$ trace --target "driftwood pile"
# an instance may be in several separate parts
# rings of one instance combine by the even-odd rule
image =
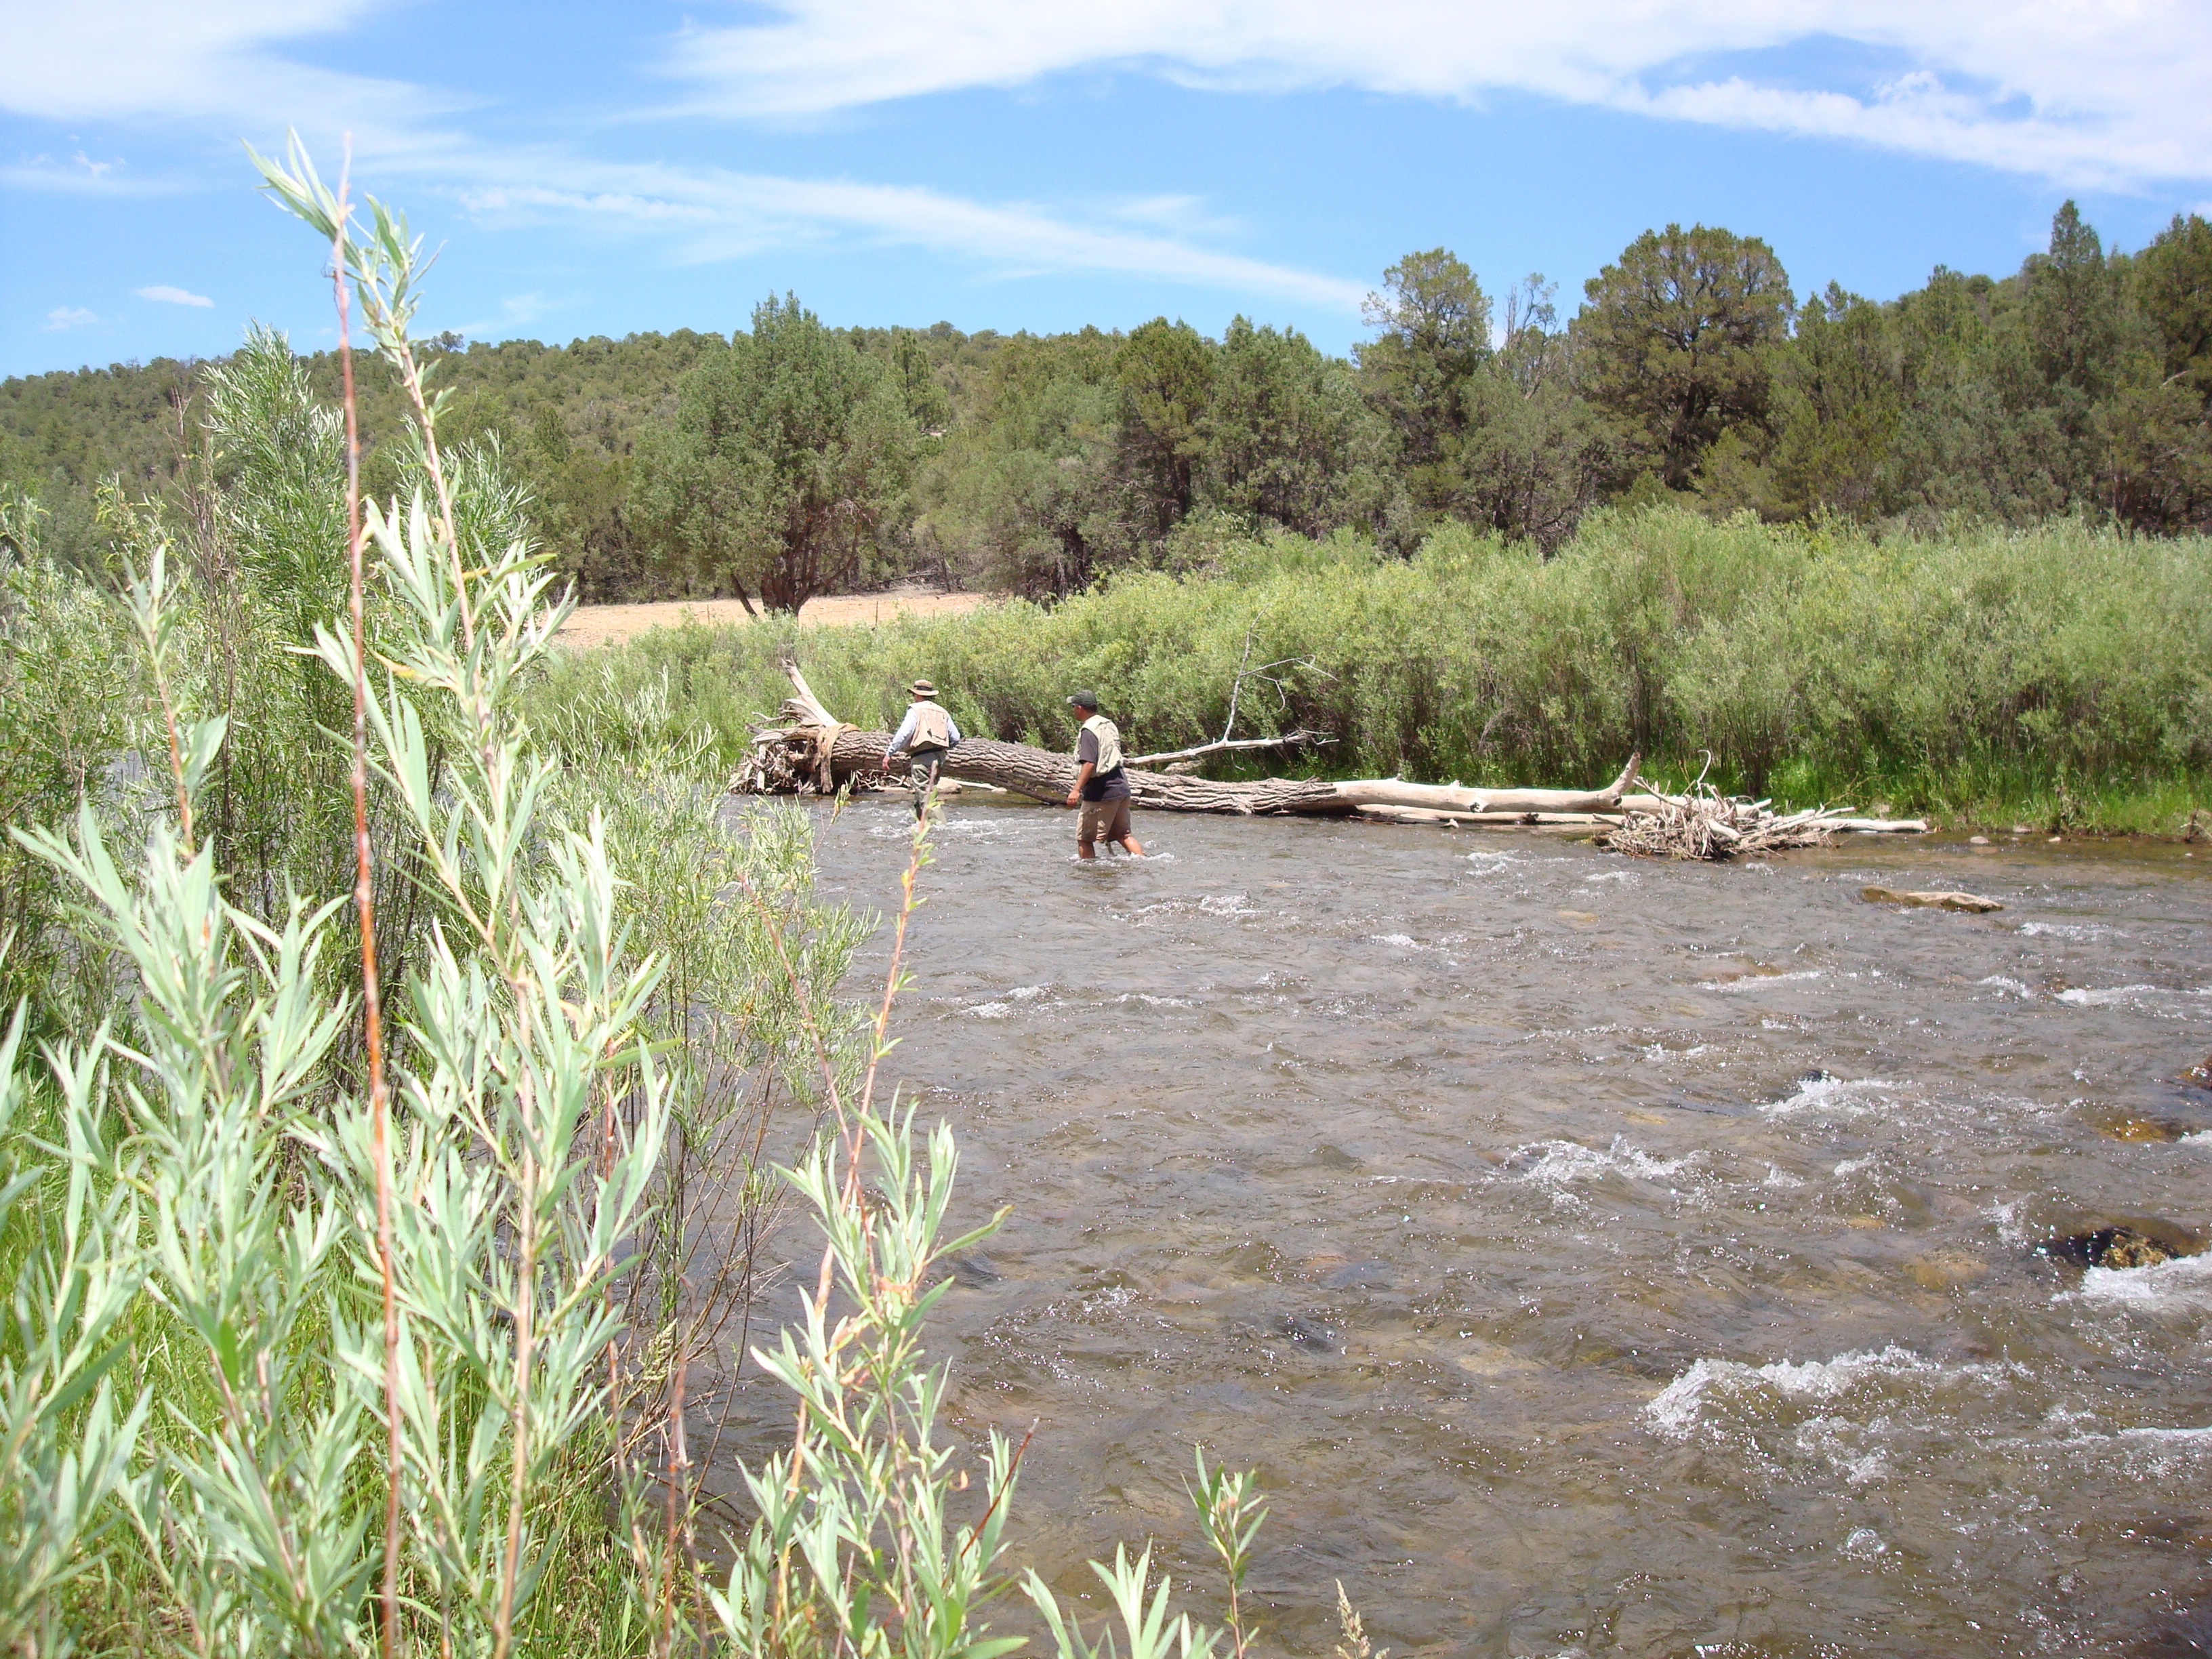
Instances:
[[[1841,810],[1821,809],[1776,815],[1769,801],[1727,797],[1703,789],[1680,797],[1660,797],[1656,805],[1626,811],[1618,823],[1599,832],[1597,844],[1632,856],[1690,860],[1723,860],[1736,857],[1826,844],[1847,817]]]

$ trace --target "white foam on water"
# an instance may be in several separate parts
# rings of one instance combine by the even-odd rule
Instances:
[[[2175,1145],[2199,1146],[2212,1148],[2212,1130],[2204,1130],[2191,1133],[2180,1137]]]
[[[1027,985],[1015,988],[1006,994],[1010,1000],[1017,1001],[1031,1001],[1040,999],[1048,994],[1049,987],[1043,985]]]
[[[1885,1079],[1848,1079],[1822,1077],[1801,1082],[1795,1091],[1784,1099],[1761,1106],[1761,1112],[1771,1116],[1785,1115],[1810,1109],[1840,1109],[1856,1116],[1875,1109],[1886,1097],[1911,1085]]]
[[[1609,882],[1632,884],[1640,879],[1635,872],[1627,871],[1616,871],[1590,875],[1584,878],[1585,884]]]
[[[1770,1164],[1768,1173],[1762,1184],[1765,1188],[1778,1189],[1802,1188],[1808,1184],[1804,1179],[1784,1171],[1777,1165]]]
[[[1674,1059],[1688,1059],[1703,1055],[1711,1051],[1711,1045],[1700,1043],[1680,1049],[1672,1050],[1666,1048],[1661,1041],[1640,1047],[1638,1051],[1644,1059],[1654,1062]]]
[[[1886,1553],[1888,1547],[1872,1528],[1861,1527],[1854,1529],[1848,1534],[1842,1547],[1843,1553],[1856,1559],[1870,1559]]]
[[[1016,1011],[1011,1003],[995,1000],[971,1006],[962,1012],[972,1017],[986,1019],[1006,1019]]]
[[[1786,982],[1815,980],[1823,977],[1823,969],[1807,969],[1770,975],[1748,975],[1735,980],[1698,981],[1697,988],[1715,992],[1731,993],[1764,988]]]
[[[2147,1267],[2126,1268],[2091,1267],[2086,1270],[2077,1290],[2061,1293],[2056,1299],[2139,1307],[2202,1305],[2212,1302],[2212,1254],[2179,1258]]]
[[[2141,995],[2160,994],[2160,988],[2148,984],[2136,984],[2101,989],[2075,988],[2058,992],[2056,1000],[2077,1006],[2106,1006],[2131,1000]]]
[[[1412,936],[1401,933],[1370,936],[1369,942],[1404,950],[1418,951],[1424,948]]]
[[[2093,924],[2072,924],[2034,921],[2031,921],[2021,923],[2017,930],[2022,936],[2032,937],[2048,936],[2078,941],[2087,941],[2112,935],[2116,930],[2106,926]]]
[[[1677,1438],[1687,1437],[1707,1413],[1708,1406],[1765,1391],[1794,1401],[1823,1402],[1836,1400],[1869,1382],[1932,1381],[1949,1372],[1974,1375],[1981,1367],[1948,1367],[1894,1344],[1877,1352],[1855,1351],[1823,1361],[1778,1361],[1756,1366],[1729,1360],[1699,1358],[1645,1406],[1644,1414],[1654,1430]]]
[[[1249,905],[1247,893],[1240,891],[1235,893],[1205,896],[1199,900],[1198,908],[1206,915],[1223,917],[1258,915],[1261,912]]]
[[[2035,994],[2032,988],[2021,981],[2001,975],[1991,975],[1978,981],[1978,986],[1995,988],[2002,995],[2010,995],[2032,1000]]]
[[[1534,1161],[1513,1174],[1512,1179],[1553,1185],[1600,1178],[1616,1174],[1650,1182],[1668,1182],[1699,1162],[1705,1155],[1701,1149],[1673,1159],[1656,1158],[1624,1137],[1616,1137],[1609,1148],[1600,1150],[1573,1141],[1557,1139],[1537,1142],[1516,1149],[1508,1160],[1509,1165],[1533,1158]]]
[[[2187,1445],[2212,1446],[2212,1426],[2198,1427],[2137,1427],[2118,1431],[2113,1437],[2123,1440],[2142,1440]]]
[[[1117,1004],[1126,1004],[1134,1001],[1153,1007],[1190,1008],[1199,1005],[1192,1000],[1139,993],[1122,994],[1115,999]]]

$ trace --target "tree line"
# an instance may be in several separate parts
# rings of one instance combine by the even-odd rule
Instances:
[[[1937,269],[1923,287],[1883,302],[1829,287],[1802,298],[1764,240],[1703,225],[1648,230],[1584,284],[1582,306],[1563,320],[1555,286],[1534,275],[1496,296],[1447,248],[1412,252],[1390,267],[1364,309],[1369,337],[1340,359],[1297,331],[1236,318],[1218,339],[1164,316],[1128,331],[1036,334],[828,326],[789,294],[764,300],[743,331],[488,344],[442,337],[426,349],[451,398],[442,429],[492,458],[527,495],[535,526],[588,600],[735,594],[758,610],[793,610],[812,594],[908,575],[1049,598],[1120,569],[1171,566],[1218,534],[1358,532],[1402,553],[1453,522],[1555,549],[1598,504],[1666,502],[1783,522],[1822,516],[1923,533],[1956,521],[2019,525],[2066,514],[2162,534],[2212,526],[2212,223],[2185,215],[2136,253],[2108,250],[2069,202],[2055,215],[2048,246],[2003,279]],[[0,483],[42,498],[49,544],[100,554],[99,480],[138,493],[185,492],[195,468],[221,475],[197,417],[206,366],[163,362],[0,384]],[[403,475],[404,418],[396,389],[367,388],[369,488]],[[312,357],[310,379],[334,392],[335,364]]]

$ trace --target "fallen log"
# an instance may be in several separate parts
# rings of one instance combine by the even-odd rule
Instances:
[[[1481,814],[1601,811],[1619,805],[1634,763],[1607,788],[1593,791],[1525,789],[1483,790],[1408,783],[1397,780],[1332,781],[1276,779],[1237,783],[1132,769],[1127,773],[1133,805],[1157,810],[1219,814],[1349,816],[1370,805]],[[839,724],[807,724],[763,731],[732,787],[743,793],[833,793],[837,787],[902,778],[908,769],[904,755],[884,758],[892,734]],[[969,738],[947,752],[940,774],[947,778],[994,786],[1048,804],[1060,804],[1074,786],[1077,767],[1072,757],[1024,744]]]
[[[1357,808],[1358,816],[1364,821],[1415,824],[1446,824],[1470,826],[1520,826],[1559,828],[1586,828],[1619,823],[1619,816],[1591,812],[1501,811],[1479,812],[1457,812],[1417,807],[1371,805]]]
[[[1641,757],[1632,755],[1617,778],[1596,790],[1415,784],[1401,779],[1220,781],[1143,769],[1139,764],[1178,762],[1226,750],[1321,740],[1303,731],[1282,738],[1239,739],[1135,757],[1127,774],[1133,807],[1194,813],[1356,817],[1379,822],[1593,827],[1621,849],[1680,854],[1659,826],[1692,830],[1698,857],[1814,843],[1838,829],[1924,830],[1918,821],[1849,820],[1830,811],[1776,817],[1764,803],[1724,802],[1711,794],[1673,796],[1634,790]],[[821,702],[794,663],[785,664],[793,690],[775,715],[759,717],[752,748],[730,787],[736,793],[783,794],[872,787],[902,779],[908,769],[905,756],[884,757],[892,734],[843,723]],[[939,775],[950,781],[988,786],[1052,805],[1061,805],[1074,785],[1077,768],[1072,757],[1029,745],[972,737],[947,752]]]

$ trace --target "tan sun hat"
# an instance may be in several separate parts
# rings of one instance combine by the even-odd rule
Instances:
[[[936,688],[932,681],[925,679],[918,679],[910,685],[910,691],[913,696],[922,697],[933,697],[936,693]]]

